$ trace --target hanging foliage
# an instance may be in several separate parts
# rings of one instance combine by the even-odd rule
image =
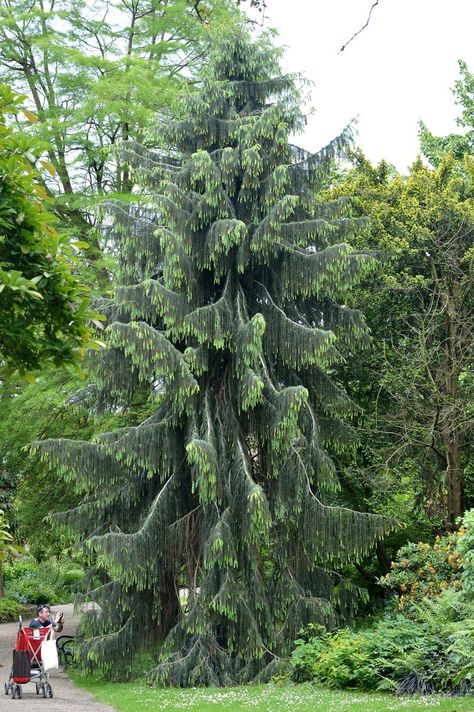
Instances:
[[[351,402],[331,379],[331,366],[339,361],[338,339],[365,341],[368,334],[361,315],[338,301],[371,263],[343,242],[346,234],[363,228],[363,222],[346,218],[344,201],[323,205],[318,193],[331,166],[350,139],[349,130],[314,156],[289,145],[288,135],[303,126],[295,77],[281,75],[278,54],[267,37],[253,43],[243,32],[213,42],[200,92],[184,100],[182,119],[159,128],[160,143],[169,152],[151,152],[128,141],[127,158],[141,191],[139,205],[109,204],[121,227],[123,283],[109,312],[108,345],[98,370],[105,395],[116,406],[146,388],[157,409],[141,426],[104,434],[96,443],[50,441],[39,445],[45,456],[78,480],[86,496],[83,504],[64,518],[78,528],[97,561],[103,583],[88,594],[101,606],[85,618],[83,656],[93,665],[113,671],[130,664],[137,652],[160,643],[158,664],[149,674],[153,681],[178,685],[222,685],[274,675],[301,626],[313,620],[330,625],[353,612],[361,595],[334,570],[366,553],[391,525],[381,517],[354,512],[337,505],[338,484],[326,445],[350,446],[351,431],[340,419],[351,413]]]

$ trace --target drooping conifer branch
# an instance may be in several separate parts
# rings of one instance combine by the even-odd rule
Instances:
[[[77,477],[86,497],[77,509],[62,518],[77,527],[95,558],[104,586],[91,585],[90,595],[101,607],[84,620],[83,660],[114,672],[130,666],[137,651],[159,649],[159,663],[148,673],[153,681],[177,685],[228,684],[276,675],[300,626],[314,620],[331,626],[352,615],[363,595],[333,570],[364,555],[394,523],[344,508],[331,454],[351,445],[353,432],[345,421],[355,410],[348,397],[332,379],[332,365],[339,359],[338,342],[355,348],[368,337],[361,314],[344,306],[346,292],[370,266],[371,258],[357,253],[343,241],[364,224],[350,218],[345,200],[324,203],[319,193],[337,156],[342,156],[352,133],[350,128],[316,154],[297,150],[287,138],[304,123],[294,78],[280,73],[277,53],[267,37],[255,42],[239,31],[210,44],[208,67],[200,90],[183,99],[182,119],[159,127],[160,148],[152,152],[128,141],[123,150],[137,184],[137,206],[127,202],[109,208],[121,241],[121,284],[109,309],[108,348],[98,362],[97,401],[116,408],[140,394],[153,414],[139,425],[104,434],[94,443],[47,443],[43,450],[70,478]],[[147,626],[134,625],[136,608]]]

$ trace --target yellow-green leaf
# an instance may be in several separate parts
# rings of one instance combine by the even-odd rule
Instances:
[[[49,200],[50,198],[48,194],[44,188],[40,185],[38,184],[34,184],[34,189],[37,194],[42,198],[45,200]]]
[[[32,123],[37,123],[38,121],[38,116],[34,113],[28,110],[23,110],[23,112],[27,119]]]
[[[52,177],[54,177],[58,174],[54,166],[49,162],[44,160],[40,160],[40,164],[45,168]]]

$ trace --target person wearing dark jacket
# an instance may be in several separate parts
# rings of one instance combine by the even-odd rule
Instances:
[[[36,607],[36,617],[30,622],[29,627],[32,628],[40,628],[52,626],[55,632],[61,632],[63,628],[63,613],[59,611],[54,622],[50,617],[51,615],[50,607],[44,603]]]

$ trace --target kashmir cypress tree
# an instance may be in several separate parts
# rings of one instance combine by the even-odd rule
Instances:
[[[84,503],[64,517],[79,530],[96,556],[104,583],[89,594],[101,607],[85,618],[83,654],[91,663],[107,667],[132,660],[142,648],[160,650],[157,664],[150,674],[156,681],[179,685],[226,684],[272,675],[289,651],[300,627],[312,620],[330,625],[353,612],[358,593],[334,570],[368,551],[389,526],[384,519],[336,506],[338,483],[327,448],[344,447],[351,430],[342,420],[353,409],[348,398],[331,379],[331,368],[340,360],[337,345],[367,338],[361,314],[342,305],[344,295],[370,261],[344,244],[344,236],[361,228],[361,222],[344,216],[344,200],[325,204],[318,196],[332,164],[350,138],[348,131],[314,156],[290,145],[288,135],[303,125],[295,77],[281,75],[278,52],[265,37],[255,42],[239,32],[213,43],[200,91],[184,100],[184,118],[159,129],[163,152],[127,145],[127,158],[142,189],[140,204],[112,206],[121,240],[122,278],[107,328],[108,346],[99,366],[101,400],[122,403],[145,391],[154,404],[152,415],[137,427],[103,434],[97,442],[45,441],[42,453],[84,489]]]

